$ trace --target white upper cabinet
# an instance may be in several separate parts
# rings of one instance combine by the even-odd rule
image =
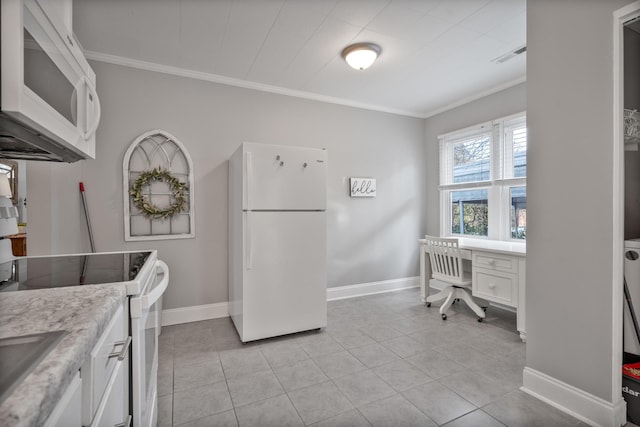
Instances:
[[[96,78],[71,30],[71,1],[21,0],[1,0],[1,104],[0,125],[4,134],[11,134],[15,137],[6,144],[15,146],[16,158],[25,158],[53,160],[71,162],[86,158],[95,158],[95,134],[100,118],[100,105],[96,90]],[[32,138],[29,132],[44,141],[24,141]],[[11,157],[0,150],[0,157]]]

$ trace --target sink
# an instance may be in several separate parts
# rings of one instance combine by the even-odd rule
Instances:
[[[53,331],[50,332],[4,338],[0,338],[0,403],[3,402],[20,383],[58,343],[67,332],[65,331]]]

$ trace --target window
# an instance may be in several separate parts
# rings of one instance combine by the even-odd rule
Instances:
[[[14,205],[18,205],[19,200],[18,199],[18,162],[16,161],[1,159],[0,162],[0,173],[7,175],[9,182],[10,188],[12,192],[12,201]]]
[[[495,240],[526,240],[526,193],[527,141],[526,118],[524,114],[519,114],[440,136],[440,158],[441,232],[443,236],[453,235],[488,238]]]

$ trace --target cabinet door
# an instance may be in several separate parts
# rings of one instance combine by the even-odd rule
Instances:
[[[118,363],[117,372],[114,372],[114,376],[108,385],[101,405],[94,420],[91,424],[92,427],[112,427],[118,425],[127,425],[127,420],[129,416],[128,393],[128,364],[126,359]]]
[[[101,421],[104,417],[118,419],[120,420],[109,425],[113,426],[123,422],[123,418],[129,413],[128,397],[129,389],[129,358],[128,323],[125,315],[128,311],[128,302],[126,299],[121,306],[117,309],[102,335],[91,352],[90,357],[84,364],[81,370],[83,377],[83,394],[82,417],[83,425],[106,425]],[[122,361],[117,357],[118,353],[124,356]]]

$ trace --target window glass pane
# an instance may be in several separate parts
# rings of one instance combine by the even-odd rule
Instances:
[[[453,148],[453,183],[473,182],[490,180],[491,138],[487,135],[475,138],[456,143]]]
[[[480,189],[478,190],[464,190],[451,192],[451,211],[452,215],[451,222],[451,233],[454,234],[483,236],[488,236],[488,189]]]
[[[512,132],[513,156],[513,178],[526,177],[527,153],[527,135],[526,126],[521,126],[523,127],[514,128]]]
[[[515,239],[526,239],[526,186],[520,187],[512,187],[510,190],[510,199],[511,203],[510,207],[511,215],[511,237]]]

